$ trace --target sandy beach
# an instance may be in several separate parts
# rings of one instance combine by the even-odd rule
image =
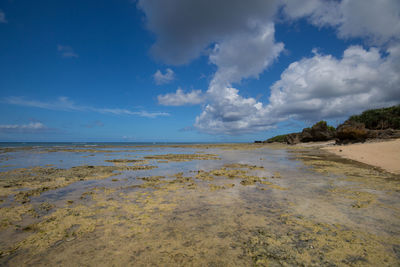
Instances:
[[[364,163],[381,168],[391,173],[400,174],[400,138],[395,140],[371,143],[355,144],[339,146],[333,146],[322,148],[325,150],[336,154],[343,157]]]

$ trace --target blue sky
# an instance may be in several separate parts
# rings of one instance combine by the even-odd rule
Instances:
[[[398,104],[400,100],[399,66],[400,4],[397,0],[367,1],[331,1],[315,0],[303,1],[300,6],[297,1],[227,1],[141,0],[95,1],[39,1],[5,0],[0,2],[0,141],[204,141],[244,141],[263,140],[273,135],[297,131],[321,119],[325,119],[334,124],[341,122],[349,115],[370,108]]]

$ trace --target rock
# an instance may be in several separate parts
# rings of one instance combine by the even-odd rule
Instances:
[[[318,141],[326,141],[334,139],[336,135],[335,129],[332,127],[328,126],[326,122],[324,121],[320,121],[312,126],[311,128],[304,128],[301,134],[301,141],[303,142]]]
[[[337,127],[336,134],[338,141],[338,143],[346,143],[363,142],[368,138],[369,132],[365,127],[364,123],[354,122],[356,121],[347,120],[342,124]]]
[[[302,132],[301,133],[300,138],[301,142],[308,142],[313,141],[313,137],[312,133],[311,128],[304,128]]]
[[[367,129],[367,139],[387,139],[400,138],[400,130],[389,129],[379,130],[373,130]]]
[[[291,133],[293,134],[288,134],[286,137],[286,143],[289,144],[294,145],[292,144],[297,144],[301,142],[301,133]]]

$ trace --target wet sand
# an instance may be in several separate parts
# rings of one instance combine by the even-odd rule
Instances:
[[[0,187],[0,265],[11,266],[46,265],[124,266],[128,265],[149,266],[363,266],[398,266],[400,262],[400,177],[341,158],[319,149],[270,145],[235,144],[231,145],[209,145],[122,147],[72,148],[48,148],[9,150],[0,154]],[[53,166],[45,166],[51,161]]]
[[[323,148],[325,150],[334,153],[339,156],[381,168],[389,172],[400,174],[400,139],[389,141],[384,141],[372,143],[355,144],[340,146],[334,146]]]

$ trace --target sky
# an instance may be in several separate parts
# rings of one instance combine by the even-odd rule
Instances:
[[[391,106],[400,103],[400,0],[304,0],[300,1],[280,0],[113,0],[84,1],[80,0],[0,0],[0,141],[99,142],[249,142],[266,139],[275,135],[299,131],[322,119],[335,126],[341,123],[349,116],[367,109]]]

